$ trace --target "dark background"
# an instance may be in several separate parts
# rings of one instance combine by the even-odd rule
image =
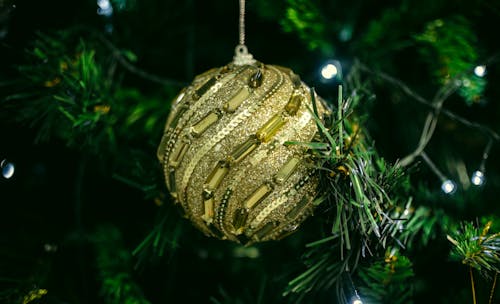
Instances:
[[[95,253],[85,236],[101,225],[113,225],[121,232],[124,250],[132,251],[153,228],[159,209],[152,198],[113,177],[113,166],[108,166],[102,157],[66,145],[64,140],[56,138],[34,144],[37,124],[13,122],[3,116],[0,126],[0,158],[15,163],[16,172],[11,179],[0,178],[0,274],[4,290],[25,294],[34,288],[46,288],[49,293],[39,303],[102,303],[99,272],[95,263]],[[74,26],[83,25],[104,33],[106,26],[113,25],[113,32],[105,35],[119,48],[131,50],[138,57],[137,66],[151,73],[188,84],[195,75],[212,67],[221,66],[231,61],[238,38],[237,1],[169,1],[153,0],[128,2],[122,11],[114,1],[114,16],[107,18],[96,14],[97,6],[93,1],[25,1],[1,1],[1,27],[6,33],[0,40],[0,74],[3,93],[10,93],[8,84],[19,77],[17,67],[26,63],[26,50],[30,48],[37,32],[51,33]],[[249,1],[247,19],[247,44],[251,53],[260,61],[290,67],[323,96],[335,100],[335,83],[321,81],[318,72],[325,60],[334,58],[342,62],[344,75],[348,74],[355,59],[359,58],[371,67],[381,69],[407,83],[423,96],[430,98],[440,85],[432,78],[433,67],[420,57],[417,47],[391,49],[390,37],[396,36],[408,41],[412,33],[421,32],[428,21],[459,14],[469,20],[478,39],[479,62],[498,54],[500,47],[498,36],[500,5],[498,1],[427,1],[418,4],[405,1],[416,8],[400,21],[400,28],[383,28],[389,41],[380,41],[379,54],[362,46],[368,26],[387,10],[402,5],[400,1],[313,1],[320,8],[327,30],[323,38],[330,40],[335,50],[311,49],[296,33],[284,31],[281,21],[288,5],[288,1]],[[181,231],[177,248],[164,257],[142,265],[132,276],[151,303],[207,303],[212,296],[226,303],[284,303],[281,293],[287,281],[302,270],[300,260],[304,244],[315,239],[320,225],[313,217],[300,232],[286,240],[258,245],[259,258],[236,257],[237,245],[206,238],[184,221],[175,221]],[[414,149],[427,111],[392,86],[376,83],[374,87],[375,99],[362,110],[370,115],[367,127],[381,155],[392,162]],[[470,303],[468,268],[448,259],[449,245],[438,228],[436,239],[408,254],[414,259],[416,295],[415,300],[420,303]],[[440,193],[440,180],[423,164],[413,171],[412,181],[416,203],[441,208],[457,219],[475,220],[482,215],[499,215],[498,198],[499,175],[498,146],[494,144],[487,163],[487,184],[481,188],[459,189],[452,197]],[[487,138],[477,131],[464,127],[449,119],[442,118],[427,152],[445,174],[455,179],[457,163],[464,162],[469,173],[478,168]],[[499,131],[499,63],[487,65],[487,86],[480,102],[468,106],[459,96],[453,95],[445,107],[470,119]],[[145,96],[164,96],[165,112],[172,94],[164,92],[161,86],[123,70],[120,85],[138,88]],[[157,130],[154,138],[145,139],[144,152],[155,158],[155,146],[149,143],[159,142],[161,130]],[[491,283],[477,279],[478,294],[485,304]],[[341,41],[337,34],[344,24],[353,26],[353,37],[347,41]],[[335,303],[335,294],[328,292],[306,303]],[[162,175],[158,166],[150,175]],[[56,246],[58,250],[47,250],[46,245]],[[130,270],[137,260],[131,259]]]

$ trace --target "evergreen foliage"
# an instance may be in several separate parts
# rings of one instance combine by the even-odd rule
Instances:
[[[96,266],[98,270],[101,287],[100,293],[106,303],[145,304],[151,303],[144,298],[139,286],[137,286],[131,274],[132,266],[131,262],[132,256],[130,252],[123,247],[120,231],[114,227],[111,226],[107,227],[98,227],[95,233],[90,236],[90,241],[93,245],[95,249],[96,259]]]
[[[460,303],[500,301],[500,293],[494,288],[500,267],[499,162],[495,156],[500,138],[499,103],[499,42],[496,31],[499,25],[500,4],[489,1],[406,1],[381,3],[361,1],[248,1],[247,44],[259,61],[290,67],[331,104],[333,115],[324,121],[315,117],[320,132],[313,142],[287,142],[308,147],[320,173],[322,196],[317,198],[315,215],[295,234],[283,240],[246,247],[204,237],[183,220],[166,191],[155,153],[172,98],[195,74],[230,61],[237,38],[237,2],[215,1],[132,0],[84,1],[69,5],[62,1],[5,1],[0,1],[0,159],[2,171],[7,160],[17,165],[13,178],[0,177],[3,233],[0,239],[0,302],[13,303],[349,303],[359,298],[365,303]],[[328,82],[318,76],[318,64],[331,58],[338,60],[343,69],[338,77]],[[439,187],[446,178],[455,180],[458,190],[446,196]],[[477,188],[469,179],[476,168],[486,175],[486,184]],[[484,76],[474,71],[479,65],[486,68]]]

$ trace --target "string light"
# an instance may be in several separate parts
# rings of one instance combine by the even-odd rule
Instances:
[[[338,73],[337,67],[334,65],[330,63],[322,67],[321,72],[321,74],[324,79],[329,79],[327,80],[334,78]]]
[[[13,163],[9,162],[5,159],[0,163],[0,167],[2,171],[2,175],[5,179],[9,179],[13,176],[15,171],[15,167]]]
[[[47,244],[44,245],[44,248],[45,252],[52,253],[56,252],[58,248],[58,246],[56,245],[47,243]]]
[[[341,69],[342,69],[340,64],[338,61],[334,60],[329,60],[321,67],[320,72],[320,74],[323,81],[329,81],[336,78],[341,78],[342,73]]]
[[[457,187],[455,182],[449,179],[442,181],[441,187],[442,191],[446,194],[450,194],[450,195],[454,193],[455,192]]]
[[[473,172],[471,179],[472,184],[473,184],[477,186],[481,186],[483,185],[485,181],[485,177],[483,172],[479,170],[477,170]]]
[[[474,171],[471,178],[471,182],[476,186],[483,186],[486,180],[485,174],[485,170],[486,162],[489,156],[489,153],[492,147],[493,142],[494,141],[490,138],[483,152],[482,156],[482,160],[478,170]]]
[[[446,194],[450,195],[455,193],[457,189],[457,184],[453,180],[446,178],[430,159],[423,150],[420,155],[424,160],[432,171],[439,177],[442,182],[441,185],[441,190]],[[471,177],[471,183],[476,186],[483,186],[486,180],[484,172],[485,172],[485,164],[492,146],[494,140],[490,139],[483,152],[481,164],[478,170],[474,171]],[[479,74],[485,73],[485,70],[479,69]],[[477,68],[482,66],[478,66]]]
[[[97,10],[97,14],[103,17],[105,21],[104,28],[105,32],[109,33],[110,35],[113,31],[113,24],[111,21],[114,12],[112,4],[110,0],[97,0],[97,6],[98,6]]]
[[[113,13],[113,8],[110,2],[110,0],[97,0],[98,9],[96,14],[108,17],[112,15]]]
[[[455,182],[453,180],[446,178],[431,160],[423,150],[420,155],[424,160],[432,171],[439,177],[442,182],[441,186],[441,190],[446,194],[452,195],[451,194],[455,193],[457,186]]]
[[[484,77],[486,74],[486,66],[482,65],[481,65],[474,67],[474,74],[479,77]]]
[[[347,271],[346,270],[347,277],[348,277],[354,291],[354,295],[351,299],[351,304],[363,304],[363,303],[360,297],[352,279],[351,274]]]

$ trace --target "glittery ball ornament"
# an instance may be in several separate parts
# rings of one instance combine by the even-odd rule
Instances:
[[[287,142],[310,142],[318,131],[311,110],[312,103],[309,88],[290,69],[272,65],[265,65],[252,59],[240,61],[235,57],[234,62],[219,68],[215,68],[195,77],[191,85],[181,91],[173,102],[171,112],[167,120],[163,137],[158,150],[158,158],[162,162],[167,186],[172,196],[186,216],[194,225],[207,235],[247,244],[262,241],[279,239],[293,232],[313,211],[313,200],[317,193],[318,177],[305,147]],[[324,105],[319,101],[317,106],[320,117],[326,112]]]

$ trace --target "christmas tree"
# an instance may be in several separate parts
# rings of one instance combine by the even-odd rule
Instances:
[[[243,15],[241,1],[100,0],[71,3],[64,1],[0,0],[0,147],[2,226],[0,257],[0,303],[458,303],[500,303],[500,293],[496,288],[500,262],[500,209],[496,197],[500,179],[499,163],[495,156],[500,139],[499,107],[500,44],[496,30],[500,27],[500,3],[496,1],[388,1],[384,3],[360,1],[248,0]],[[272,234],[274,226],[261,232],[248,232],[249,240],[240,240],[248,214],[230,220],[242,231],[228,232],[198,229],[182,216],[184,212],[196,224],[195,212],[179,204],[157,155],[169,113],[176,113],[175,100],[182,100],[182,88],[193,87],[192,103],[201,98],[227,71],[223,68],[207,82],[202,73],[215,67],[229,67],[239,35],[256,59],[276,66],[302,94],[302,104],[292,95],[281,116],[273,116],[257,133],[254,144],[263,146],[302,105],[317,133],[308,141],[285,141],[281,146],[307,152],[288,164],[307,159],[317,184],[315,199],[294,201],[287,214],[305,220],[299,227],[290,219],[291,235]],[[259,72],[248,72],[250,91],[260,86],[265,65],[255,64]],[[218,120],[227,107],[196,124],[203,131]],[[274,202],[263,187],[255,204]],[[213,205],[203,214],[207,229],[212,228]],[[242,38],[241,16],[245,16],[245,33]],[[177,145],[179,156],[189,145]],[[203,82],[189,86],[199,74]],[[272,181],[275,188],[277,176],[262,177]],[[323,113],[323,101],[330,115]]]

